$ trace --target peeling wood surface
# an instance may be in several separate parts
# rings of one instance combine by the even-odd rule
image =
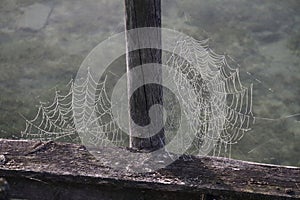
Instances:
[[[205,157],[194,157],[187,159],[180,159],[163,169],[153,172],[138,174],[121,169],[117,170],[110,167],[102,160],[97,160],[82,146],[74,144],[17,140],[0,140],[0,156],[2,160],[0,164],[0,176],[6,179],[10,186],[10,195],[14,198],[41,199],[186,199],[201,199],[204,194],[207,199],[300,199],[300,168],[260,164],[234,160],[225,158]],[[112,155],[108,152],[117,151],[121,154],[126,149],[114,148],[97,149],[106,159]]]

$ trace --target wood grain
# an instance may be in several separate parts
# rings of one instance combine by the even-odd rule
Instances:
[[[4,140],[0,140],[0,154],[5,156],[7,162],[0,164],[0,177],[4,177],[9,183],[11,197],[33,199],[186,199],[292,199],[300,199],[300,168],[253,163],[224,158],[208,157],[197,157],[181,158],[170,165],[155,172],[139,174],[122,169],[113,169],[103,161],[105,158],[110,159],[112,151],[117,151],[121,158],[126,149],[118,148],[105,148],[96,150],[104,156],[102,161],[95,159],[82,145],[50,142]]]

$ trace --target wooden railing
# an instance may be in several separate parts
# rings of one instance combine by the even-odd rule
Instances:
[[[6,179],[7,183],[2,179],[0,183],[0,199],[35,199],[39,200],[46,199],[86,199],[90,200],[97,199],[105,200],[110,199],[176,199],[237,199],[241,200],[254,199],[300,199],[300,168],[261,164],[216,157],[193,157],[189,159],[180,159],[168,166],[155,172],[139,174],[121,170],[112,169],[104,163],[96,159],[82,146],[74,144],[17,140],[0,140],[0,177]],[[112,148],[105,148],[97,150],[105,156],[110,156],[109,152],[115,150]],[[121,154],[126,149],[117,149]]]

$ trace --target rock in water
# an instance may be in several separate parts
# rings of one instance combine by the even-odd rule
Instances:
[[[34,4],[24,8],[24,13],[19,19],[17,22],[17,24],[18,28],[25,29],[27,29],[35,31],[42,29],[45,26],[50,15],[52,10],[51,6],[38,3],[36,3]]]

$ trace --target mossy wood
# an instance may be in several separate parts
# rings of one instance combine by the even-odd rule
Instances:
[[[0,140],[0,155],[4,155],[5,159],[0,165],[0,176],[6,179],[9,185],[11,198],[32,199],[90,199],[119,199],[129,200],[142,199],[218,199],[241,199],[245,200],[252,199],[300,199],[300,168],[270,165],[247,162],[224,158],[210,157],[194,157],[178,160],[166,167],[155,172],[140,174],[132,173],[125,170],[112,169],[105,161],[112,156],[111,152],[116,151],[121,155],[127,149],[117,148],[105,148],[96,150],[103,155],[98,161],[82,145],[61,143],[18,140]]]

